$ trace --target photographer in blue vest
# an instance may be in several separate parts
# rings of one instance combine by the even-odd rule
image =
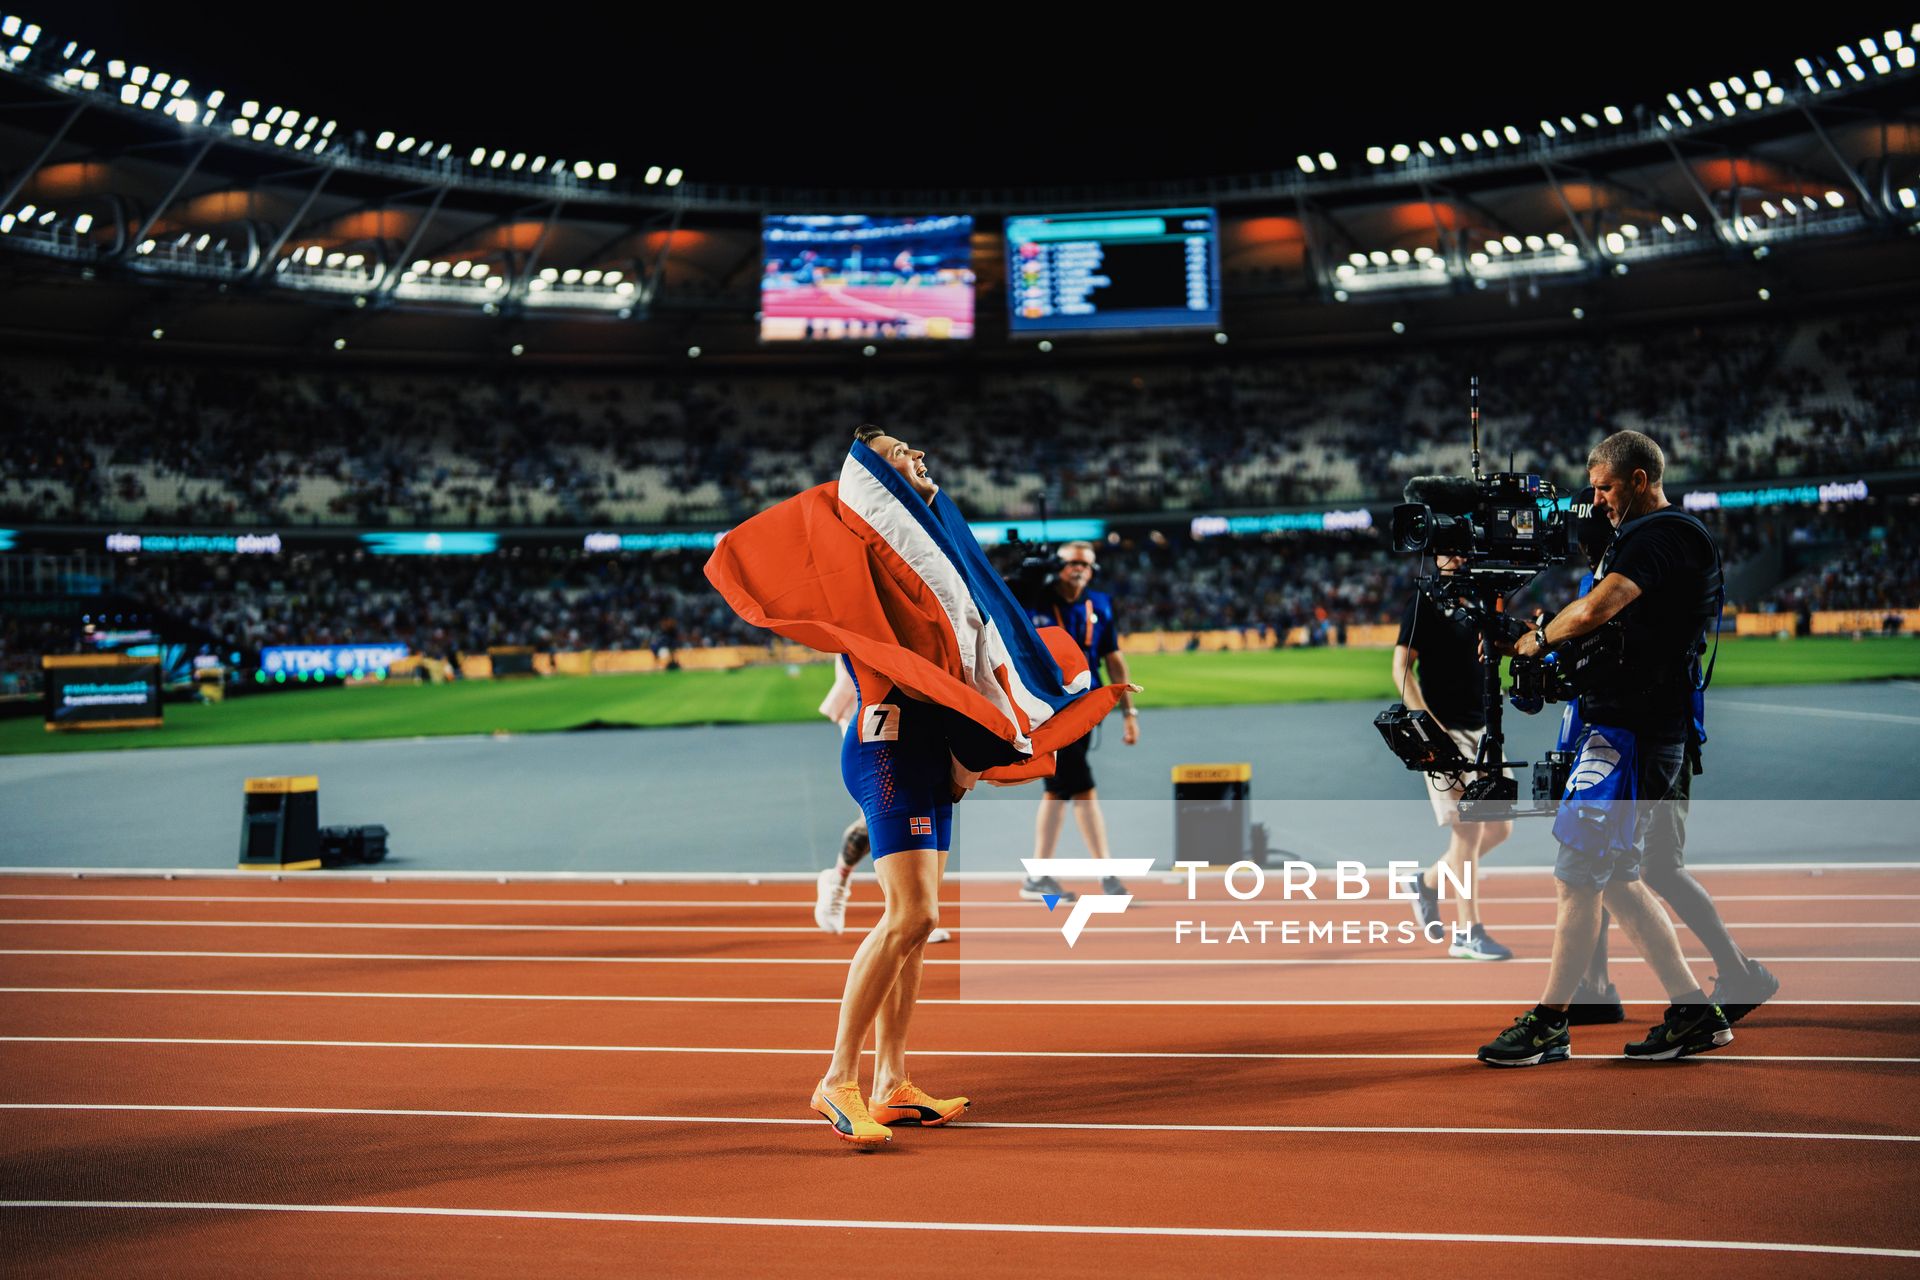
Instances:
[[[1694,695],[1706,685],[1699,668],[1709,625],[1716,623],[1723,597],[1718,551],[1704,524],[1673,507],[1663,491],[1664,455],[1658,444],[1642,433],[1624,430],[1605,439],[1587,459],[1595,507],[1614,527],[1614,536],[1595,570],[1592,590],[1519,638],[1513,651],[1528,658],[1615,628],[1616,658],[1602,665],[1579,699],[1577,753],[1555,825],[1557,910],[1553,954],[1542,1000],[1478,1053],[1489,1065],[1528,1066],[1570,1057],[1570,1007],[1580,998],[1583,1013],[1595,1009],[1593,982],[1606,913],[1618,922],[1665,990],[1671,1006],[1645,1039],[1625,1046],[1627,1058],[1668,1060],[1722,1047],[1733,1039],[1727,1005],[1742,1015],[1778,991],[1777,979],[1735,947],[1706,892],[1681,865],[1690,775],[1698,760]],[[1650,883],[1710,949],[1722,969],[1714,998],[1704,993],[1685,960],[1672,923],[1648,890]],[[1582,1016],[1580,1022],[1609,1021],[1612,1017]]]

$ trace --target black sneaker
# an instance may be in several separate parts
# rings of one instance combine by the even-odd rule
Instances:
[[[1726,980],[1717,979],[1710,1000],[1719,1006],[1730,1024],[1737,1022],[1773,997],[1780,989],[1780,980],[1758,961],[1748,960],[1748,973],[1744,979]]]
[[[1730,1044],[1734,1037],[1729,1021],[1718,1005],[1709,1003],[1701,1005],[1672,1005],[1668,1007],[1662,1023],[1651,1028],[1645,1040],[1626,1045],[1624,1051],[1626,1058],[1646,1061],[1669,1060],[1709,1051]]]
[[[1571,1025],[1601,1025],[1621,1023],[1625,1020],[1624,1006],[1613,983],[1597,988],[1583,980],[1576,988],[1568,1014]]]
[[[1102,891],[1104,895],[1124,895],[1128,892],[1124,885],[1117,877],[1110,876],[1103,878],[1101,883]]]
[[[1492,1042],[1479,1048],[1478,1059],[1492,1066],[1523,1067],[1565,1060],[1570,1057],[1569,1023],[1563,1021],[1555,1025],[1541,1019],[1536,1010],[1530,1010],[1518,1017],[1512,1025]]]
[[[1432,937],[1431,929],[1440,922],[1439,901],[1437,886],[1429,887],[1422,876],[1414,878],[1417,895],[1412,904],[1413,915],[1423,935]]]
[[[1051,876],[1045,877],[1028,877],[1020,887],[1019,896],[1023,899],[1031,901],[1043,901],[1050,896],[1057,902],[1071,903],[1077,901],[1077,894],[1063,889]]]

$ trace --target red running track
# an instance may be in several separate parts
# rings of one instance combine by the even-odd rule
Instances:
[[[879,1155],[851,1153],[808,1110],[853,941],[813,932],[804,885],[5,879],[0,887],[0,1242],[36,1274],[597,1274],[1046,1273],[1405,1274],[1492,1268],[1683,1267],[1692,1275],[1894,1274],[1920,1271],[1920,1005],[1805,1002],[1840,956],[1890,969],[1919,956],[1920,872],[1708,873],[1725,915],[1790,985],[1721,1052],[1666,1066],[1621,1062],[1617,1046],[1659,1015],[1654,993],[1630,988],[1629,1026],[1578,1031],[1571,1063],[1509,1073],[1479,1067],[1471,1051],[1530,1000],[1540,965],[1408,965],[1409,990],[1454,1003],[1360,1003],[1341,967],[1314,968],[1318,1004],[1133,1003],[1140,984],[1116,977],[1106,1004],[981,1002],[954,963],[932,966],[915,1032],[917,1078],[977,1100],[964,1126],[904,1131]],[[1035,947],[1045,936],[974,932],[1046,926],[1038,907],[976,901],[947,910],[961,941],[928,954],[955,961],[989,937]],[[1509,926],[1551,922],[1542,878],[1501,884]],[[1548,932],[1512,931],[1524,959],[1545,954]],[[855,925],[876,917],[868,885]]]

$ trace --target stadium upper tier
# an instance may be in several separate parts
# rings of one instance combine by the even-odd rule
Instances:
[[[1667,448],[1673,484],[1895,471],[1920,465],[1920,312],[1910,307],[1832,318],[1623,331],[1606,343],[1561,339],[1401,348],[1392,353],[1064,371],[901,373],[854,378],[776,373],[595,377],[521,368],[484,379],[432,371],[277,369],[175,360],[110,363],[15,356],[0,360],[0,519],[30,523],[304,526],[727,525],[835,473],[854,426],[874,421],[926,448],[938,479],[972,518],[1187,512],[1395,501],[1410,475],[1466,470],[1464,387],[1471,372],[1484,386],[1483,446],[1489,459],[1578,487],[1589,447],[1612,429],[1644,429]]]
[[[1772,68],[1718,69],[1651,102],[1597,103],[1438,137],[1410,110],[1401,135],[1349,155],[1303,150],[1260,174],[1072,189],[890,191],[879,168],[871,191],[805,191],[702,185],[654,156],[577,158],[559,136],[548,155],[410,134],[402,122],[358,122],[182,80],[124,50],[92,49],[17,16],[1,15],[0,246],[19,269],[0,279],[0,332],[207,347],[635,361],[762,357],[755,315],[764,310],[762,217],[774,214],[915,214],[974,218],[964,293],[973,310],[946,354],[1008,348],[1009,274],[1002,216],[1196,206],[1217,212],[1223,334],[1248,345],[1555,322],[1920,283],[1920,125],[1913,91],[1920,26],[1876,32],[1821,53],[1785,51]],[[837,359],[814,344],[795,343],[785,361]],[[916,331],[890,317],[887,334]]]

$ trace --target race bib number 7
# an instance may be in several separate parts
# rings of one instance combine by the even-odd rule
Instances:
[[[895,704],[880,703],[865,707],[862,712],[860,741],[865,742],[897,741],[899,734],[899,707]]]

